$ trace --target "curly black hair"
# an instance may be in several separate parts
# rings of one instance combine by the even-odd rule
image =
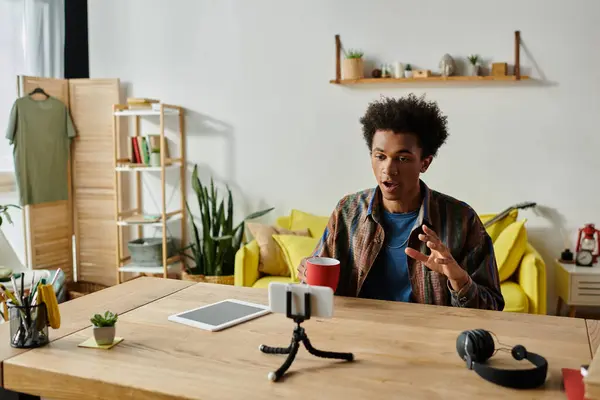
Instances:
[[[422,150],[422,157],[436,156],[438,150],[445,142],[448,136],[447,127],[447,117],[442,114],[436,102],[432,101],[425,101],[424,96],[418,97],[412,93],[407,96],[395,99],[384,97],[380,100],[370,103],[364,116],[360,118],[360,122],[363,126],[363,135],[369,149],[371,151],[374,134],[378,130],[390,130],[396,133],[410,133],[416,135]]]

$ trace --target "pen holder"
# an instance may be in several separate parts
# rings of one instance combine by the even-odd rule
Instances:
[[[44,303],[32,306],[18,306],[9,302],[8,307],[10,330],[10,345],[15,348],[31,348],[40,347],[49,343],[48,330],[48,320],[46,307]]]

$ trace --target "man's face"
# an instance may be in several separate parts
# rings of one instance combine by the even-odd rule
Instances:
[[[371,152],[371,159],[373,171],[384,198],[391,201],[406,199],[406,195],[411,195],[418,184],[420,173],[425,172],[431,163],[432,157],[422,158],[422,150],[415,135],[406,133],[395,133],[389,130],[379,130],[374,134]]]

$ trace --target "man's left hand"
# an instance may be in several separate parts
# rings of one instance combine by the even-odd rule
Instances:
[[[430,255],[428,256],[410,247],[406,248],[405,253],[413,259],[420,261],[430,269],[446,276],[454,290],[458,291],[467,284],[469,280],[469,276],[467,272],[459,266],[452,256],[449,250],[442,242],[433,230],[423,224],[423,230],[424,234],[419,234],[419,239],[426,243],[427,247],[431,249]]]

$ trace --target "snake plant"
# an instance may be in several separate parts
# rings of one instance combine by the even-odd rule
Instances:
[[[218,192],[211,177],[210,187],[205,186],[198,177],[197,164],[192,173],[192,187],[196,195],[200,213],[199,224],[197,225],[189,206],[186,202],[189,217],[193,233],[191,242],[184,250],[183,254],[193,265],[186,265],[186,270],[189,274],[212,275],[222,276],[234,274],[235,255],[241,246],[244,235],[244,223],[248,220],[258,218],[273,210],[273,208],[258,211],[247,216],[238,224],[234,228],[233,223],[234,205],[231,190],[227,186],[227,202],[223,199],[219,200]],[[186,253],[188,249],[191,254]]]

